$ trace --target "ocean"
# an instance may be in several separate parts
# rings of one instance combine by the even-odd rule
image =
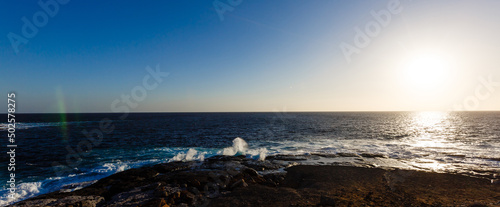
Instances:
[[[373,167],[390,167],[439,172],[458,173],[476,176],[488,176],[500,172],[500,112],[271,112],[267,113],[142,113],[120,114],[101,113],[85,114],[16,114],[16,193],[14,198],[8,198],[9,155],[5,154],[0,159],[1,165],[0,176],[3,180],[0,203],[3,206],[34,196],[59,190],[68,191],[79,189],[109,175],[132,168],[174,161],[202,160],[210,156],[243,154],[258,161],[277,154],[292,155],[324,155],[318,158],[308,160],[306,164],[327,165],[353,165],[360,164]],[[0,124],[2,135],[2,151],[9,152],[6,122]]]

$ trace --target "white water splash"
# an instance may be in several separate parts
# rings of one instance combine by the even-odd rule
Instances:
[[[32,196],[40,194],[41,188],[41,182],[31,182],[27,183],[22,183],[17,186],[16,187],[16,191],[13,195],[12,197],[8,195],[8,190],[2,190],[3,195],[0,200],[0,206],[6,206],[11,204],[17,201],[27,197],[32,197]]]
[[[192,148],[191,148],[185,153],[181,152],[179,153],[170,160],[175,161],[191,161],[196,160],[203,161],[206,153],[202,152],[198,152],[198,151]]]
[[[261,161],[265,161],[267,152],[268,152],[266,148],[260,148],[259,151],[259,155],[258,160]]]
[[[233,140],[233,146],[231,147],[224,148],[222,154],[225,155],[229,156],[240,155],[245,155],[247,148],[248,150],[248,145],[246,141],[239,137],[238,137]]]

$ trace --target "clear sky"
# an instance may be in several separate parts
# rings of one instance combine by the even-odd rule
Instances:
[[[470,110],[500,110],[500,11],[500,1],[432,1],[388,0],[366,1],[321,0],[307,1],[290,0],[194,1],[71,1],[40,0],[42,2],[57,3],[58,11],[52,3],[46,8],[34,1],[5,0],[0,2],[0,93],[0,105],[2,112],[6,112],[7,92],[16,92],[17,112],[110,112],[122,107],[129,107],[131,111],[140,112],[295,111],[396,111],[465,109]],[[158,85],[145,68],[169,73]],[[133,107],[124,102],[121,97],[133,94],[131,100]],[[143,81],[146,77],[148,84],[157,86],[145,89]]]

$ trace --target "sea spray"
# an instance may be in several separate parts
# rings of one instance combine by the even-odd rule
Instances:
[[[248,145],[246,141],[239,137],[238,137],[233,140],[233,146],[231,147],[224,148],[222,154],[225,155],[229,156],[240,155],[245,155],[247,148],[248,150]]]
[[[265,161],[267,152],[268,152],[266,148],[260,148],[259,151],[259,155],[258,160],[261,161]]]
[[[170,160],[175,161],[191,161],[196,160],[203,161],[205,153],[201,153],[196,150],[192,148],[191,148],[185,153],[181,152],[179,153]]]
[[[42,183],[40,182],[26,182],[28,183],[23,183],[19,184],[16,192],[14,195],[14,197],[2,196],[2,198],[0,201],[0,206],[6,206],[11,204],[17,201],[27,197],[31,197],[37,195],[41,193],[41,187]],[[0,191],[3,195],[7,195],[7,194],[6,190],[2,190]],[[47,191],[42,191],[44,193]]]
[[[249,156],[260,161],[265,161],[268,151],[266,148],[253,149],[249,149],[249,145],[243,138],[237,137],[232,141],[233,145],[230,147],[223,148],[223,150],[217,152],[215,155],[236,156],[242,155]],[[204,152],[200,152],[192,148],[191,148],[186,152],[180,152],[169,160],[174,161],[192,161],[194,160],[203,161],[207,154],[211,155],[215,154]]]

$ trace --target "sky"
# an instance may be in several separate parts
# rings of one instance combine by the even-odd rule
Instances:
[[[167,1],[100,1],[52,0],[30,1],[6,0],[0,2],[0,95],[0,107],[3,113],[7,113],[7,93],[16,93],[16,111],[22,113],[138,112],[242,112],[265,111],[425,111],[448,110],[500,110],[500,46],[499,1],[424,0],[420,1],[402,0],[353,1],[329,0],[301,1],[297,0]]]

